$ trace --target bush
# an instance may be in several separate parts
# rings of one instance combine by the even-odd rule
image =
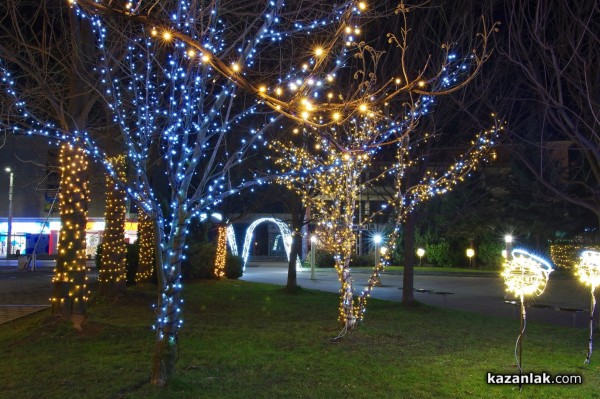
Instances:
[[[359,255],[355,253],[351,256],[350,264],[351,266],[356,267],[373,266],[375,261],[375,256],[374,254],[364,255]]]
[[[496,270],[500,269],[503,263],[502,250],[506,248],[503,244],[496,242],[491,242],[487,241],[489,242],[484,242],[478,247],[477,254],[478,257],[485,266],[486,269]]]
[[[126,261],[126,285],[128,286],[135,285],[135,279],[139,264],[139,243],[140,242],[136,241],[131,244],[127,244]]]
[[[428,244],[425,249],[428,262],[441,267],[452,267],[452,257],[450,253],[450,246],[448,242],[443,241],[436,244]]]
[[[226,277],[229,279],[237,279],[243,276],[243,261],[241,256],[235,256],[228,253],[226,261],[225,270]]]
[[[215,279],[214,270],[214,264],[216,256],[216,245],[212,243],[200,242],[193,242],[188,245],[186,253],[186,258],[182,262],[182,277],[187,280],[202,279]],[[228,279],[237,279],[243,275],[243,263],[241,257],[228,254],[225,266],[225,274]]]
[[[101,270],[102,266],[102,246],[100,243],[96,248],[95,260],[95,265],[98,272]]]
[[[331,268],[335,267],[335,262],[334,255],[330,252],[325,251],[321,250],[316,250],[315,257],[315,263],[316,267],[325,268]]]

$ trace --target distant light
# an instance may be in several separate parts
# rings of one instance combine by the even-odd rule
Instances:
[[[11,168],[10,167],[6,167],[5,170],[7,172],[11,172]]]
[[[470,248],[469,247],[466,251],[466,256],[470,258],[472,258],[475,254],[475,253],[474,249]]]
[[[422,258],[425,254],[425,250],[422,248],[418,248],[416,252],[418,257]]]
[[[382,242],[382,236],[379,234],[377,234],[373,236],[373,242],[378,245],[379,244]]]
[[[512,243],[513,239],[512,235],[505,235],[504,239],[506,243]]]
[[[317,237],[313,235],[313,236],[310,237],[310,241],[313,243],[316,243],[317,239]]]

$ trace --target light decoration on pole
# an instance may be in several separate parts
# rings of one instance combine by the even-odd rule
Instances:
[[[577,274],[579,277],[581,282],[590,287],[590,294],[591,298],[590,307],[590,313],[589,328],[590,332],[589,337],[588,352],[585,361],[585,365],[590,363],[593,350],[594,316],[596,305],[595,291],[597,286],[600,285],[600,252],[596,251],[583,251],[580,257],[580,261],[577,267]]]
[[[416,253],[419,258],[419,266],[423,265],[422,264],[422,259],[425,254],[425,250],[422,248],[418,248],[416,252]]]
[[[515,295],[520,299],[520,317],[521,325],[520,332],[515,345],[515,359],[521,375],[523,371],[522,366],[522,344],[526,326],[526,321],[525,298],[533,296],[538,296],[542,294],[547,284],[550,274],[554,270],[549,262],[542,258],[532,254],[522,249],[514,249],[506,260],[501,275],[504,279],[506,286],[506,291]],[[507,243],[512,242],[512,240],[506,240]]]
[[[14,176],[14,172],[8,167],[6,167],[5,170],[9,175],[8,208],[8,217],[7,234],[6,241],[7,239],[6,250],[6,259],[12,254],[13,247],[12,249],[12,230],[13,208],[13,202]]]
[[[466,255],[469,259],[469,267],[472,267],[472,258],[474,257],[475,253],[474,249],[473,248],[469,248],[467,249],[466,250]]]
[[[85,151],[81,148],[66,143],[61,145],[59,159],[61,174],[61,184],[59,194],[59,206],[61,218],[61,227],[58,245],[58,255],[53,278],[52,311],[53,315],[61,315],[68,319],[74,314],[85,314],[89,292],[88,293],[86,270],[86,246],[85,227],[87,223],[87,206],[89,195],[87,176],[88,163]]]
[[[106,190],[105,227],[102,244],[102,266],[99,271],[98,278],[100,295],[115,296],[123,292],[126,288],[126,255],[127,249],[125,239],[125,232],[124,228],[126,215],[126,193],[109,173],[106,177]],[[126,181],[126,160],[125,156],[121,155],[109,159],[113,172],[120,181]]]
[[[225,278],[225,270],[227,254],[227,240],[228,230],[225,225],[220,225],[218,228],[218,234],[216,254],[215,265],[213,273],[219,279]]]

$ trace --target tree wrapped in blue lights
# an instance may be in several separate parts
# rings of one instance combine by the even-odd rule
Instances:
[[[159,291],[156,313],[156,342],[152,383],[163,385],[175,367],[178,349],[178,331],[181,325],[181,261],[184,257],[187,226],[192,218],[217,206],[224,199],[256,184],[263,184],[265,178],[234,182],[229,180],[231,169],[242,163],[250,151],[266,146],[266,130],[278,127],[282,115],[302,123],[321,124],[321,120],[306,113],[307,96],[318,99],[319,90],[351,54],[342,54],[338,59],[328,52],[346,38],[345,28],[355,27],[364,5],[350,1],[337,5],[296,2],[285,4],[282,0],[251,3],[174,1],[168,2],[102,2],[83,0],[69,2],[77,12],[80,20],[90,24],[96,33],[95,59],[86,59],[89,74],[102,80],[97,93],[104,98],[113,129],[120,130],[119,140],[101,141],[93,132],[55,128],[56,124],[37,117],[19,97],[17,84],[9,78],[4,82],[14,110],[28,134],[44,135],[67,142],[77,141],[94,159],[100,160],[110,176],[127,190],[128,195],[153,222],[155,231],[157,272]],[[108,160],[109,150],[122,144],[134,177],[132,184],[123,181]],[[323,41],[315,49],[313,36],[318,32]]]

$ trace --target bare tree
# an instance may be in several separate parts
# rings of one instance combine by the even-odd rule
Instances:
[[[593,212],[600,223],[600,93],[600,6],[598,1],[567,2],[558,0],[523,2],[514,0],[506,3],[508,19],[508,41],[503,54],[514,66],[520,77],[514,95],[519,101],[522,111],[520,124],[513,123],[512,134],[521,161],[553,195]]]
[[[374,211],[368,219],[356,220],[360,196],[368,190],[377,190],[377,185],[393,176],[393,196],[386,205],[393,207],[396,213],[395,226],[400,225],[419,203],[450,190],[483,160],[494,143],[498,125],[482,132],[463,145],[460,154],[440,173],[427,171],[422,178],[406,179],[425,156],[417,148],[428,147],[433,138],[428,132],[419,130],[419,122],[429,114],[437,97],[453,93],[468,84],[475,76],[488,56],[487,44],[493,28],[484,26],[478,53],[474,50],[466,57],[456,56],[451,45],[443,45],[440,57],[428,57],[420,68],[411,69],[406,62],[410,42],[409,35],[408,13],[416,10],[401,3],[397,10],[403,23],[400,35],[387,34],[397,53],[396,64],[400,66],[391,79],[378,65],[384,52],[363,43],[357,45],[354,81],[347,85],[341,97],[346,104],[360,98],[359,113],[350,118],[334,115],[339,121],[337,125],[326,128],[304,129],[305,140],[299,145],[294,140],[278,141],[271,145],[276,163],[283,166],[282,170],[292,170],[279,179],[302,195],[304,201],[311,206],[318,221],[317,231],[320,244],[334,253],[336,269],[341,283],[339,320],[344,325],[340,337],[354,328],[364,315],[367,300],[385,263],[377,261],[364,289],[358,297],[354,297],[354,284],[349,264],[355,243],[355,231],[360,229],[381,211]],[[379,160],[380,170],[365,177],[374,160]],[[398,231],[397,226],[389,240],[394,244]],[[392,81],[397,87],[386,86]],[[309,102],[305,108],[312,108]],[[383,259],[390,253],[383,253]]]
[[[8,0],[0,4],[0,53],[3,81],[9,95],[3,98],[3,110],[2,125],[9,131],[16,134],[37,134],[46,136],[57,130],[71,136],[72,140],[61,145],[60,213],[62,229],[59,239],[59,250],[53,283],[52,314],[73,320],[78,329],[86,310],[86,301],[89,294],[86,282],[86,251],[85,232],[88,196],[88,160],[78,133],[88,130],[96,121],[94,109],[100,96],[90,88],[91,79],[87,66],[94,49],[94,38],[89,21],[78,18],[68,5],[61,2],[41,1],[37,3]],[[14,120],[10,111],[14,108],[16,101],[27,105],[32,121],[23,123],[25,118]],[[14,90],[17,85],[19,89],[19,99],[15,101]],[[10,75],[5,68],[13,70],[14,74]]]

